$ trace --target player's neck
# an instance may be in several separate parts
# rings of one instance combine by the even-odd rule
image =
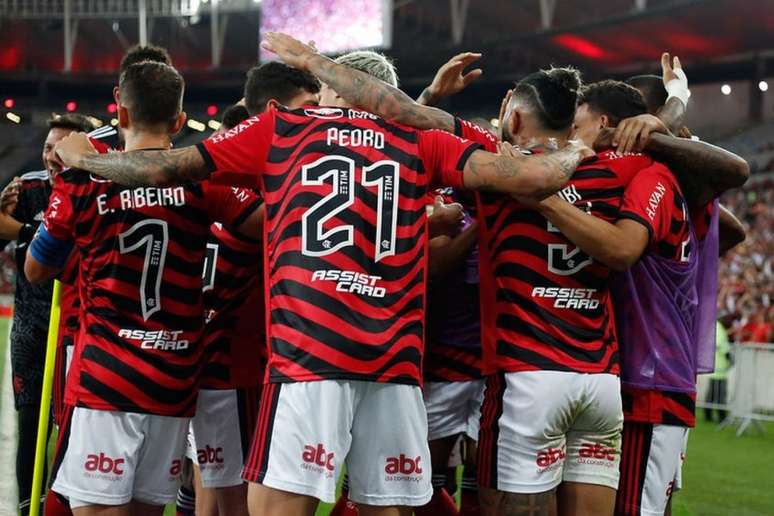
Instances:
[[[132,151],[146,149],[166,149],[171,148],[171,138],[168,134],[152,133],[148,132],[127,130],[124,134],[125,144],[124,151]]]

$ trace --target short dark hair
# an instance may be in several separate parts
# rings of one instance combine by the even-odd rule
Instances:
[[[578,95],[582,84],[579,70],[570,67],[563,67],[537,71],[525,77],[516,84],[512,96],[522,102],[528,103],[544,128],[551,130],[558,130],[569,129],[573,122],[578,100]]]
[[[250,115],[245,107],[245,106],[239,104],[228,107],[223,113],[222,120],[222,126],[226,129],[231,129],[235,127],[245,120],[250,117]]]
[[[127,50],[120,63],[120,73],[123,73],[129,66],[146,61],[158,62],[172,66],[172,62],[168,52],[165,48],[152,45],[136,45]]]
[[[655,75],[638,75],[626,79],[625,82],[639,90],[645,100],[648,112],[654,114],[665,104],[668,97],[667,91],[664,86],[662,77]]]
[[[164,63],[146,61],[130,65],[121,75],[119,82],[120,97],[123,105],[127,107],[132,123],[146,128],[173,123],[182,110],[182,102],[184,90],[184,81],[181,75],[172,67]]]
[[[647,108],[642,94],[635,88],[621,81],[611,80],[603,80],[586,86],[583,90],[581,103],[587,104],[591,110],[601,115],[606,115],[610,121],[610,126],[616,126],[623,119],[647,113]]]
[[[84,115],[76,113],[61,114],[63,115],[54,114],[47,122],[49,130],[56,128],[65,129],[82,132],[89,132],[94,130],[95,128],[94,124]]]
[[[286,104],[303,90],[313,93],[320,92],[320,82],[316,77],[307,72],[296,69],[279,62],[269,62],[253,68],[248,72],[244,90],[246,108],[250,114],[256,114],[263,111],[267,102],[271,99],[275,99],[282,104]]]

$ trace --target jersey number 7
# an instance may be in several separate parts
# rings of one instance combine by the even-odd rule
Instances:
[[[144,263],[140,287],[140,299],[142,307],[143,319],[147,321],[150,316],[161,309],[160,297],[160,290],[168,244],[168,227],[166,221],[155,219],[148,219],[137,223],[127,230],[119,235],[119,249],[121,254],[132,253],[140,249],[144,249]]]

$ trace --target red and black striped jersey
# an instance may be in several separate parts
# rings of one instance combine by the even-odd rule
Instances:
[[[618,351],[608,287],[609,268],[593,260],[565,237],[539,213],[523,206],[508,196],[481,193],[478,197],[480,235],[483,372],[489,374],[499,371],[555,370],[589,373],[619,373]],[[611,222],[617,220],[624,190],[637,172],[655,165],[652,159],[641,154],[621,155],[609,150],[583,162],[567,185],[559,192],[559,196],[590,214]],[[461,136],[492,146],[492,136],[462,122],[458,124]]]
[[[230,131],[199,144],[200,151],[212,170],[247,176],[246,180],[226,174],[227,180],[248,184],[256,179],[267,207],[264,228],[264,259],[270,382],[314,381],[324,379],[346,379],[420,384],[424,333],[427,238],[426,196],[435,184],[462,187],[463,167],[478,145],[441,131],[420,131],[385,121],[371,114],[348,108],[309,108],[290,111],[280,108],[249,119]]]
[[[262,288],[261,245],[258,240],[249,240],[217,223],[211,226],[203,275],[204,302],[206,321],[204,332],[205,358],[201,387],[205,389],[229,389],[256,386],[262,383],[266,357],[264,324],[265,320]]]
[[[647,251],[668,259],[685,262],[697,243],[691,241],[691,230],[687,204],[675,176],[665,167],[658,164],[635,176],[626,188],[620,208],[620,217],[635,220],[647,228],[649,235],[649,247]]]
[[[695,427],[695,415],[696,393],[669,391],[650,390],[630,388],[623,388],[622,393],[622,404],[625,421],[630,421],[657,424],[661,424],[691,427]]]
[[[80,171],[68,171],[57,177],[44,220],[45,229],[54,239],[73,242],[79,257],[79,278],[82,309],[75,356],[67,385],[65,401],[69,404],[104,410],[115,410],[173,416],[189,416],[194,412],[202,352],[200,340],[204,323],[202,297],[202,271],[210,225],[215,219],[238,227],[257,207],[257,200],[249,192],[202,183],[188,187],[152,188],[127,188]]]

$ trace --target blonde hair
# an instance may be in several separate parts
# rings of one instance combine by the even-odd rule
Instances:
[[[335,59],[337,63],[345,65],[361,71],[379,79],[395,87],[398,87],[398,78],[396,69],[392,61],[384,55],[370,50],[358,50],[342,55]]]

